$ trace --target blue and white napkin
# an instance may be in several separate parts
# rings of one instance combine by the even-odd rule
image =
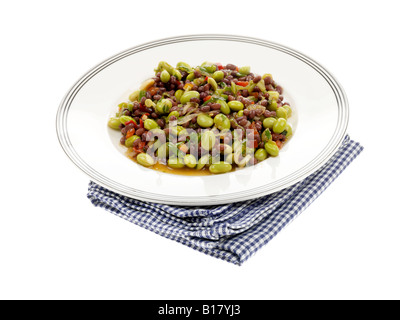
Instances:
[[[134,199],[115,193],[100,186],[93,182],[89,183],[88,197],[93,205],[103,208],[110,212],[135,224],[165,237],[179,242],[199,251],[235,264],[240,265],[253,255],[273,238],[292,220],[307,208],[345,169],[360,153],[364,149],[360,144],[352,140],[347,136],[338,150],[322,168],[299,183],[278,192],[252,200],[224,205],[203,207],[183,207],[151,203]]]

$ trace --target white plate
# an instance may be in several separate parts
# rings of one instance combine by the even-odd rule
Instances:
[[[57,114],[57,133],[62,147],[73,162],[95,182],[111,190],[127,196],[147,201],[178,205],[198,206],[222,204],[250,199],[278,191],[303,179],[324,165],[340,145],[345,135],[348,121],[348,106],[344,91],[330,73],[320,65],[305,55],[284,46],[259,39],[228,35],[190,35],[153,41],[124,51],[104,61],[85,74],[70,90],[63,99]],[[294,135],[282,149],[278,157],[268,159],[254,166],[221,175],[199,176],[183,176],[159,172],[138,165],[124,155],[125,149],[119,145],[120,133],[107,128],[108,118],[115,112],[117,104],[128,99],[128,95],[139,87],[142,81],[154,75],[153,70],[162,59],[173,65],[182,60],[192,65],[198,65],[205,61],[219,62],[223,64],[232,63],[239,66],[250,65],[252,72],[260,74],[271,73],[278,84],[283,87],[286,100],[290,102],[294,110],[291,122],[294,128]]]

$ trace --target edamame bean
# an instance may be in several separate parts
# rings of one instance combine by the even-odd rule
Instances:
[[[135,135],[132,136],[125,140],[125,146],[129,148],[133,146],[134,141],[140,138],[139,136]]]
[[[195,77],[194,72],[191,72],[191,74],[190,72],[186,78],[187,80],[192,81]]]
[[[166,70],[164,70],[161,72],[160,79],[163,83],[167,83],[170,79],[170,75],[168,71]]]
[[[174,69],[171,65],[164,61],[160,61],[158,67],[155,71],[158,72],[162,72],[164,70],[168,71],[169,74],[172,74],[173,73],[173,69]]]
[[[108,122],[108,126],[111,128],[115,130],[119,130],[119,126],[121,123],[120,119],[118,118],[110,118]]]
[[[184,92],[184,91],[180,89],[175,92],[175,96],[178,102],[180,102],[180,99],[182,95]]]
[[[270,101],[271,100],[275,100],[276,102],[279,98],[279,92],[275,91],[268,91]]]
[[[231,123],[230,125],[230,121],[225,115],[221,113],[222,114],[217,114],[214,118],[214,123],[219,130],[230,129]]]
[[[155,108],[156,106],[156,104],[150,99],[146,99],[145,102],[146,107],[150,108],[151,107]]]
[[[221,71],[215,71],[212,76],[212,77],[216,82],[220,82],[224,77],[224,73]]]
[[[288,118],[288,114],[285,108],[281,107],[277,108],[276,114],[278,118],[282,118],[286,119]]]
[[[276,141],[269,140],[265,145],[264,147],[267,153],[272,156],[274,157],[279,155],[279,149],[275,142]]]
[[[202,156],[199,160],[196,166],[196,170],[200,170],[204,168],[205,165],[209,164],[210,159],[210,155],[207,154],[207,155]]]
[[[217,83],[215,79],[211,77],[208,77],[207,82],[207,83],[211,85],[211,86],[214,90],[214,91],[218,89],[218,87]]]
[[[156,129],[160,127],[159,126],[155,120],[151,119],[146,119],[144,122],[144,128],[148,130]]]
[[[197,91],[187,91],[183,93],[180,99],[180,101],[183,105],[184,104],[188,102],[193,98],[200,98],[200,93]]]
[[[277,102],[276,100],[269,100],[268,107],[269,110],[272,111],[276,111],[278,107]]]
[[[228,101],[228,105],[231,110],[236,111],[243,110],[244,106],[242,102],[234,100],[233,100],[229,102]]]
[[[232,146],[225,144],[221,145],[223,146],[223,154],[226,155],[232,154],[233,150]]]
[[[190,154],[186,154],[188,155],[185,155],[183,161],[186,166],[190,168],[192,168],[196,167],[197,163],[197,161],[194,155]]]
[[[263,142],[267,142],[267,141],[272,139],[272,136],[269,128],[266,128],[263,132],[261,136],[261,138]]]
[[[250,72],[250,66],[244,66],[240,68],[239,69],[239,73],[246,75],[248,75]]]
[[[165,114],[169,113],[169,109],[170,110],[172,106],[172,102],[168,99],[160,99],[156,105],[156,107],[155,108],[157,113],[161,114]]]
[[[224,173],[228,172],[232,170],[232,165],[226,162],[222,162],[215,163],[211,165],[210,164],[209,170],[210,172],[215,174]]]
[[[213,131],[208,130],[201,135],[201,145],[203,149],[207,150],[211,150],[214,146],[216,141],[216,137]]]
[[[128,116],[121,116],[119,119],[121,123],[125,125],[127,123],[125,122],[133,121],[135,124],[136,122],[132,117]]]
[[[149,167],[155,164],[155,162],[154,160],[149,154],[145,153],[139,153],[136,158],[137,162],[143,166],[148,167]]]
[[[168,153],[168,147],[167,143],[165,143],[161,145],[157,150],[157,157],[163,159],[165,159],[167,157]]]
[[[188,64],[184,62],[178,62],[176,66],[176,69],[185,71],[185,72],[189,73],[193,72],[193,71],[192,67]]]
[[[275,122],[276,122],[276,118],[270,117],[263,119],[263,127],[265,128],[272,129]]]
[[[169,122],[171,117],[174,116],[177,118],[179,117],[179,112],[177,111],[173,111],[170,113],[169,114],[167,118],[168,123]]]
[[[199,114],[197,118],[197,122],[200,127],[207,128],[211,127],[214,123],[214,121],[209,115],[205,114]]]
[[[206,61],[207,62],[203,62],[201,66],[207,71],[207,72],[212,73],[216,71],[216,65],[210,62]]]
[[[133,102],[136,101],[138,101],[138,97],[139,97],[140,90],[136,90],[138,91],[134,91],[129,97],[129,100]]]
[[[179,169],[184,167],[185,165],[182,159],[178,157],[179,158],[176,158],[172,157],[174,158],[169,158],[167,163],[169,167],[176,169]]]
[[[179,82],[182,78],[182,75],[179,70],[175,69],[174,68],[172,75],[176,77],[178,81],[179,79]]]
[[[291,117],[292,113],[292,108],[288,105],[283,105],[282,107],[286,109],[287,113],[287,118]]]
[[[217,100],[217,104],[218,102],[221,106],[220,111],[225,114],[230,114],[230,110],[231,111],[228,105],[225,101],[220,99],[221,100]]]
[[[262,148],[258,149],[255,153],[254,156],[258,161],[262,161],[266,159],[267,157],[267,153],[265,149],[260,149]]]
[[[283,132],[285,130],[287,123],[286,119],[282,118],[278,118],[276,122],[274,123],[273,128],[272,127],[274,133],[278,133],[279,134]]]
[[[287,138],[291,136],[293,134],[292,127],[290,124],[287,124],[284,131],[286,131],[286,136]]]

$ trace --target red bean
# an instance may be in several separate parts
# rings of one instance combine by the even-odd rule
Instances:
[[[254,83],[258,83],[261,79],[261,76],[259,75],[257,75],[253,80]]]
[[[237,68],[235,65],[231,64],[227,64],[225,67],[225,69],[234,70],[238,69]]]
[[[146,130],[143,128],[138,128],[140,129],[136,130],[136,135],[141,136]]]

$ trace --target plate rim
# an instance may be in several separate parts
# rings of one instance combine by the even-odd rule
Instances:
[[[81,76],[71,87],[64,96],[58,108],[56,118],[56,130],[59,142],[62,148],[71,161],[94,182],[109,190],[128,197],[148,202],[185,206],[202,206],[219,205],[249,200],[277,192],[291,186],[317,171],[326,163],[339,148],[346,135],[349,118],[349,108],[346,93],[334,76],[324,67],[313,59],[299,51],[278,43],[258,38],[227,34],[191,34],[159,39],[141,44],[122,51],[102,61]],[[189,41],[198,41],[201,40],[218,40],[251,43],[277,50],[290,55],[307,64],[320,74],[329,85],[334,93],[339,112],[335,130],[327,144],[314,159],[298,170],[272,183],[267,184],[256,192],[252,188],[242,192],[237,192],[226,195],[212,195],[180,198],[179,201],[159,194],[146,192],[123,185],[109,179],[89,166],[74,149],[69,139],[67,128],[68,111],[77,93],[90,79],[102,70],[125,57],[150,48],[170,44]]]

